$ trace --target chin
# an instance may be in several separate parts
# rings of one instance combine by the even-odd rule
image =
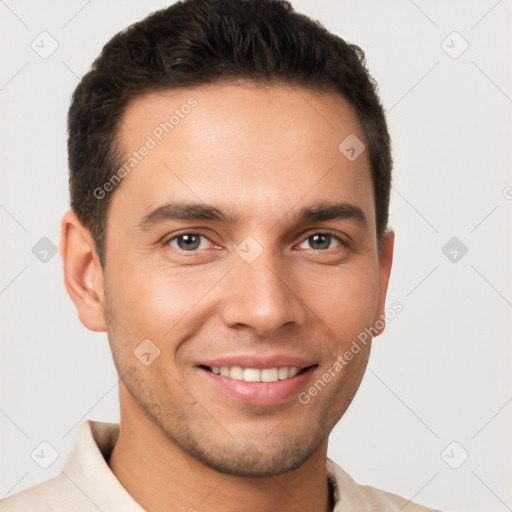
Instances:
[[[246,442],[238,449],[215,451],[203,451],[197,446],[193,453],[188,453],[204,465],[220,473],[232,476],[251,478],[267,478],[294,471],[304,464],[315,451],[316,447],[300,448],[288,447],[269,453],[264,452],[251,442]]]

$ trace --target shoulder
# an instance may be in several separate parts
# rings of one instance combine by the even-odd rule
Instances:
[[[0,512],[19,512],[23,511],[38,512],[54,512],[58,510],[52,502],[54,496],[58,494],[62,489],[62,483],[60,477],[55,477],[14,494],[0,501]]]
[[[328,458],[327,465],[329,477],[334,484],[335,490],[336,506],[333,512],[349,512],[363,510],[378,510],[382,512],[439,512],[438,510],[432,509],[418,504],[398,495],[381,490],[371,486],[361,485],[354,480],[342,468]]]
[[[91,511],[91,503],[87,500],[85,495],[72,483],[70,479],[60,472],[57,476],[38,484],[18,492],[0,501],[0,512],[67,512],[71,508],[74,512]]]

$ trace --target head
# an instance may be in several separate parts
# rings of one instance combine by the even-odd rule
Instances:
[[[325,445],[330,431],[346,410],[360,385],[372,342],[368,339],[351,358],[343,357],[359,335],[380,320],[380,334],[393,249],[393,233],[387,229],[391,168],[390,143],[384,114],[360,49],[327,32],[320,24],[293,11],[289,3],[271,0],[187,0],[157,12],[116,35],[105,47],[74,93],[68,119],[71,210],[64,218],[61,251],[64,260],[66,285],[86,328],[107,332],[120,381],[120,391],[131,418],[148,420],[174,445],[214,470],[241,476],[267,476],[294,470]],[[257,377],[272,380],[275,367],[293,368],[281,383],[240,384],[240,367],[263,370]],[[216,366],[230,368],[231,376],[216,375]],[[299,399],[318,383],[309,400]]]

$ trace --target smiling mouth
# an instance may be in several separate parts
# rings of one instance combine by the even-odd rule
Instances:
[[[214,374],[234,380],[249,382],[260,382],[269,383],[287,380],[302,374],[318,365],[315,365],[302,368],[295,367],[291,367],[255,368],[246,368],[239,366],[234,366],[212,367],[205,365],[200,365],[199,367]]]

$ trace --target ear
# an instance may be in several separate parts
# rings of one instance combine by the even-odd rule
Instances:
[[[69,211],[64,214],[61,223],[60,252],[64,269],[64,279],[67,292],[77,308],[79,319],[85,327],[93,331],[102,332],[106,331],[106,325],[103,306],[104,298],[104,282],[103,271],[96,250],[95,244],[90,232],[78,219],[74,212]]]
[[[375,328],[379,331],[377,335],[381,335],[385,328],[385,304],[393,258],[395,234],[393,230],[387,230],[382,240],[382,244],[379,256],[379,298],[377,311],[377,315],[374,321]],[[383,327],[378,328],[379,324]]]

